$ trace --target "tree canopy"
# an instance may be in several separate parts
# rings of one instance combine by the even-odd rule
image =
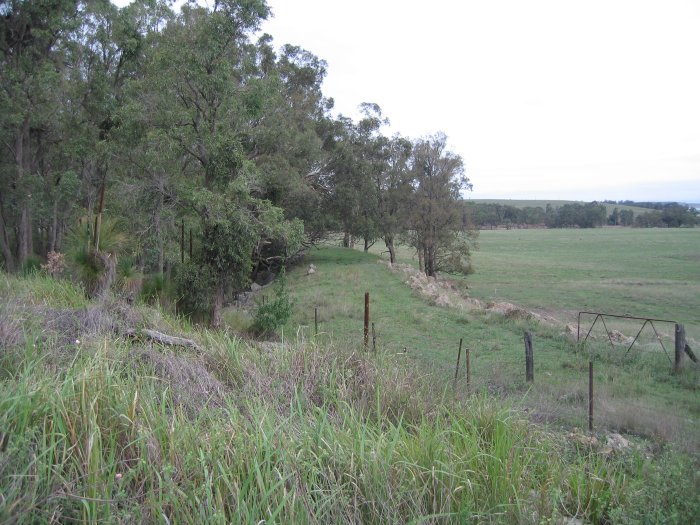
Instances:
[[[53,252],[67,253],[82,275],[108,275],[94,291],[118,283],[132,291],[151,276],[166,275],[173,279],[180,311],[207,311],[214,326],[220,323],[223,301],[331,232],[342,233],[348,246],[359,238],[367,249],[380,238],[395,261],[395,241],[405,239],[417,249],[426,272],[433,276],[439,270],[466,271],[471,233],[466,229],[459,203],[461,192],[470,188],[461,157],[448,151],[443,133],[415,140],[385,134],[386,118],[377,104],[363,103],[360,121],[330,114],[334,103],[320,89],[327,70],[325,61],[291,43],[275,48],[272,35],[257,35],[261,23],[271,14],[265,0],[218,0],[207,7],[187,2],[177,14],[166,0],[138,0],[120,9],[107,0],[11,1],[0,5],[0,145],[0,261],[5,271],[18,271],[39,265]]]

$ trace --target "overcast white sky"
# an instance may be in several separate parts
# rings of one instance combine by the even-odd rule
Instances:
[[[329,63],[323,94],[334,99],[337,111],[353,117],[362,101],[380,104],[394,131],[413,138],[443,130],[448,135],[451,149],[462,156],[474,188],[471,198],[525,198],[671,200],[700,202],[700,3],[696,0],[461,0],[352,0],[267,0],[275,15],[262,29],[273,36],[277,46],[287,43],[301,45]]]

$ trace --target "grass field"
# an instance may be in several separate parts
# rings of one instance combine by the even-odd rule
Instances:
[[[567,322],[574,322],[576,312],[585,310],[674,320],[685,325],[689,335],[700,342],[700,229],[651,229],[603,228],[587,230],[528,230],[482,231],[479,240],[480,249],[474,253],[475,274],[468,278],[471,294],[478,298],[507,300],[532,308],[548,309]]]
[[[452,381],[459,338],[471,349],[473,388],[505,397],[528,408],[540,419],[581,426],[585,425],[588,351],[593,352],[596,368],[595,378],[600,398],[598,420],[606,427],[679,442],[694,450],[699,448],[700,403],[697,398],[700,382],[697,366],[689,364],[679,376],[672,376],[668,357],[650,334],[643,334],[635,350],[624,356],[626,347],[616,346],[612,352],[599,328],[583,352],[564,333],[564,325],[541,323],[521,318],[510,318],[480,310],[436,307],[417,295],[404,283],[405,275],[391,271],[382,263],[378,254],[331,247],[311,251],[306,262],[318,266],[318,272],[308,276],[303,266],[290,272],[291,291],[297,302],[295,315],[286,328],[287,337],[309,337],[313,330],[314,308],[318,308],[322,340],[351,345],[361,345],[363,317],[363,293],[371,293],[371,319],[375,324],[380,351],[414,362],[446,386]],[[565,239],[581,244],[579,236],[589,234],[589,246],[624,235],[616,230],[591,232],[539,231],[488,232],[494,236],[482,235],[483,248],[475,258],[478,273],[468,278],[470,293],[490,299],[495,282],[499,299],[526,303],[527,282],[536,283],[539,295],[528,306],[539,306],[570,292],[556,287],[568,286],[587,298],[586,309],[595,307],[596,289],[588,290],[588,279],[600,284],[594,260],[583,260],[588,249],[582,246],[578,252],[562,247],[557,251],[559,262],[548,270],[541,269],[536,257],[546,246],[536,250],[523,240],[514,252],[531,264],[505,262],[508,243],[499,233],[516,236],[520,233],[537,235],[538,244],[565,245]],[[526,328],[535,333],[537,381],[532,386],[525,384],[523,332]],[[684,279],[675,289],[688,310],[698,300],[686,288],[694,285],[692,265],[685,263],[675,271]],[[648,315],[672,316],[683,308],[671,312],[649,300],[646,304]],[[547,307],[558,312],[576,308],[575,301],[560,299]],[[625,258],[616,271],[602,271],[610,279],[623,279]],[[586,271],[572,285],[577,272],[569,268],[565,255]],[[479,275],[480,269],[489,257],[500,264],[501,272],[493,266]],[[665,346],[673,352],[672,330],[666,329]],[[646,279],[656,283],[661,275],[648,275]],[[604,308],[611,308],[613,299],[609,297]],[[687,242],[692,232],[681,232]],[[500,255],[488,251],[500,247]],[[689,333],[694,333],[694,325],[688,324]],[[651,245],[659,232],[652,232]],[[625,305],[627,298],[614,299]],[[646,263],[648,272],[656,266]],[[642,279],[640,269],[635,278]]]
[[[551,323],[539,323],[522,315],[505,316],[473,307],[438,307],[404,285],[407,274],[390,270],[378,255],[325,246],[289,272],[289,289],[297,304],[283,335],[285,345],[245,341],[229,331],[210,332],[143,305],[132,306],[113,298],[94,304],[70,283],[37,274],[23,278],[0,276],[0,523],[501,523],[697,523],[700,510],[698,368],[689,366],[674,376],[661,351],[637,352],[627,358],[596,343],[583,350]],[[378,334],[377,353],[362,349],[362,309],[364,291],[371,291],[371,316]],[[595,359],[595,431],[591,434],[571,427],[585,427],[588,359]],[[463,375],[453,383],[454,360],[460,336],[471,351],[472,383],[469,392]],[[535,383],[524,382],[522,332],[532,330],[535,342]],[[193,339],[195,346],[166,346],[149,339],[146,328]],[[320,335],[313,336],[314,307],[320,312]],[[631,444],[621,443],[611,430],[623,431]],[[318,268],[308,276],[310,262]]]

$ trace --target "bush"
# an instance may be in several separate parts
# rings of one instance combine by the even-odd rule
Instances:
[[[205,320],[210,313],[211,309],[211,291],[214,285],[214,276],[208,266],[201,266],[195,262],[187,262],[178,266],[173,278],[177,300],[177,309],[178,313],[197,320]]]
[[[149,304],[153,303],[160,299],[165,289],[165,283],[166,285],[165,276],[161,273],[157,273],[155,274],[149,275],[144,278],[140,293],[141,300]]]
[[[259,335],[271,334],[272,333],[287,322],[291,316],[293,305],[288,293],[286,285],[286,273],[282,267],[275,284],[275,295],[273,299],[265,303],[259,303],[255,313],[252,328],[253,332]]]
[[[23,264],[21,269],[22,275],[26,276],[31,275],[40,271],[41,270],[42,262],[38,256],[34,255],[29,255]]]

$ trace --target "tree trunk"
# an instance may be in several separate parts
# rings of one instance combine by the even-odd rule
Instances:
[[[62,243],[65,230],[65,225],[63,219],[58,221],[55,247],[55,251],[60,252],[62,248]]]
[[[224,280],[221,276],[217,281],[214,290],[212,313],[211,326],[216,329],[220,328],[222,323],[222,313],[225,287]]]
[[[391,265],[392,263],[393,265],[396,261],[396,256],[393,235],[386,235],[384,239],[385,240],[385,244],[389,252]]]
[[[101,272],[92,290],[92,297],[99,299],[105,299],[116,277],[116,256],[106,252],[93,251],[91,255],[101,267]]]
[[[343,241],[343,247],[348,248],[350,247],[350,236],[349,232],[345,231]]]
[[[424,263],[423,253],[423,249],[420,247],[417,249],[419,266],[419,271],[424,272],[425,268]]]
[[[426,247],[424,256],[425,274],[431,277],[435,277],[435,250],[431,245],[430,247]]]
[[[57,215],[58,201],[54,200],[51,223],[49,228],[48,239],[48,252],[53,252],[57,251],[56,248],[57,235],[58,221]]]
[[[15,262],[10,245],[2,207],[0,203],[0,250],[2,253],[5,263],[5,270],[9,273],[15,271]]]
[[[27,202],[22,205],[19,227],[18,230],[18,252],[17,256],[18,262],[18,266],[21,267],[26,261],[30,253],[31,247],[31,215]]]
[[[17,266],[20,267],[25,263],[31,249],[31,217],[27,195],[20,195],[21,204],[20,219],[17,231]],[[27,167],[27,153],[24,146],[29,146],[29,120],[26,116],[21,126],[17,131],[15,146],[16,179],[20,184],[28,170]]]
[[[99,251],[100,234],[101,230],[102,214],[104,209],[105,189],[105,182],[103,177],[103,181],[101,186],[99,199],[98,212],[95,218],[94,235],[94,239],[93,246],[94,250]]]
[[[156,210],[154,210],[154,225],[158,249],[157,272],[162,275],[164,271],[164,242],[162,230],[162,209],[164,202],[163,191],[164,193],[163,178],[161,174],[158,181],[158,197]]]
[[[367,253],[369,249],[369,241],[368,237],[365,236],[364,239],[364,252]]]

